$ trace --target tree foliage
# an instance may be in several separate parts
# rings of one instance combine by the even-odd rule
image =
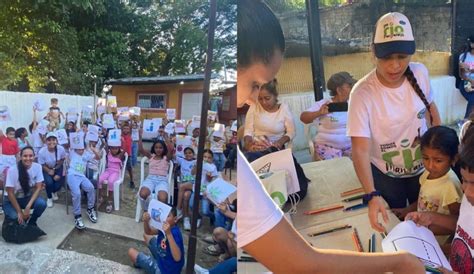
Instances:
[[[104,79],[138,76],[202,73],[204,69],[207,43],[208,10],[209,2],[202,0],[187,1],[129,0],[72,0],[68,1],[56,0],[2,0],[0,6],[0,88],[13,90],[59,92],[74,94],[91,94],[94,78]],[[214,59],[214,70],[221,70],[225,58],[227,66],[235,67],[236,22],[236,0],[218,1],[218,9]]]

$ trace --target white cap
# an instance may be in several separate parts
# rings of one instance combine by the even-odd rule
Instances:
[[[57,136],[55,132],[48,132],[46,136],[46,140],[47,139],[51,137],[53,137],[57,139]]]
[[[377,58],[382,58],[395,53],[409,54],[410,55],[414,54],[416,47],[411,25],[407,17],[399,12],[392,12],[384,15],[377,21],[374,39],[374,51]]]

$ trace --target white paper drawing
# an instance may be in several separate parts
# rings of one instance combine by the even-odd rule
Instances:
[[[257,174],[267,173],[271,171],[285,170],[288,172],[289,178],[287,184],[287,188],[288,194],[292,194],[300,191],[298,179],[293,161],[293,157],[291,153],[291,149],[287,149],[275,152],[266,155],[252,162],[251,165],[254,170]]]
[[[5,106],[0,106],[0,121],[10,121],[11,119],[11,118],[8,106],[4,105]]]
[[[88,132],[92,132],[98,134],[99,134],[100,127],[99,129],[99,127],[95,125],[89,124],[88,127]]]
[[[413,221],[404,221],[394,227],[382,242],[382,248],[384,252],[392,252],[404,250],[416,256],[427,266],[435,268],[442,266],[450,270],[452,269],[447,259],[441,249],[433,233],[425,227],[416,225]]]
[[[164,131],[169,134],[173,134],[174,132],[175,124],[173,123],[168,123],[165,127]]]
[[[184,120],[175,120],[175,132],[178,133],[185,133],[185,125],[183,121]]]
[[[107,142],[109,146],[121,146],[121,130],[119,129],[113,129],[109,131]]]
[[[176,109],[173,109],[169,108],[171,109],[166,109],[166,115],[168,120],[172,120],[176,119]]]
[[[66,117],[69,123],[70,122],[77,122],[78,117],[77,113],[70,113],[68,112],[66,116]]]
[[[71,132],[69,135],[70,147],[73,149],[84,149],[84,134],[81,132]]]
[[[48,129],[49,121],[44,119],[42,120],[38,123],[36,130],[37,128],[38,133],[43,134],[43,135],[47,133],[48,131]]]
[[[118,120],[121,121],[128,121],[130,119],[130,115],[129,108],[127,107],[119,107],[121,108],[117,108],[118,116],[119,114]]]
[[[85,140],[89,142],[90,141],[97,142],[99,138],[99,137],[98,133],[90,131],[88,131],[86,135],[86,136]]]
[[[149,224],[156,229],[160,230],[164,233],[163,227],[163,223],[167,221],[166,220],[171,210],[171,207],[166,204],[159,201],[155,199],[152,199],[149,205],[148,210],[148,211],[150,215],[150,220]]]
[[[156,122],[150,119],[145,119],[143,122],[143,129],[145,132],[152,133],[156,131],[157,131],[158,127],[156,126],[158,126]]]
[[[211,201],[216,205],[223,202],[232,194],[237,190],[235,186],[227,182],[221,178],[218,178],[213,181],[207,185],[207,189],[206,192],[207,198]]]
[[[103,117],[103,122],[102,120],[103,127],[108,128],[106,129],[115,128],[115,120],[114,122],[113,114],[104,114]]]
[[[87,106],[83,106],[82,111],[82,115],[81,119],[84,120],[92,120],[93,109],[92,105],[85,105]]]
[[[60,129],[56,131],[56,134],[58,142],[60,145],[67,144],[69,142],[67,134],[65,130],[66,129]]]
[[[34,101],[33,106],[37,111],[44,111],[46,109],[46,105],[44,101],[45,100],[43,100],[39,98]]]
[[[177,135],[176,138],[176,156],[185,158],[184,157],[184,149],[187,147],[192,147],[193,143],[192,141],[192,137],[190,136]]]
[[[130,107],[129,110],[130,114],[133,115],[140,116],[141,112],[141,108],[139,107]]]
[[[199,128],[200,126],[200,116],[198,116],[194,115],[192,118],[191,126],[194,128]]]

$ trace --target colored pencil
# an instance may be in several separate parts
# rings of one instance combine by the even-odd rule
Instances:
[[[442,274],[443,273],[439,270],[435,268],[428,266],[425,265],[425,270],[432,273],[438,274]]]
[[[358,205],[351,206],[343,209],[343,211],[351,211],[367,207],[369,205],[363,204],[356,204]]]
[[[371,248],[371,252],[376,252],[376,240],[375,233],[373,233],[371,237],[371,244],[372,244]]]
[[[368,252],[371,253],[372,251],[372,240],[370,237],[368,240]]]
[[[384,239],[385,239],[387,235],[386,234],[385,232],[380,232],[380,234],[383,240]]]
[[[352,236],[358,252],[364,252],[363,246],[362,246],[359,235],[356,228],[353,228],[353,232]]]
[[[362,194],[348,198],[341,200],[344,202],[350,202],[355,200],[362,199],[365,194]]]
[[[357,193],[364,192],[363,188],[359,188],[355,189],[343,192],[339,195],[341,195],[341,197],[346,197]]]
[[[334,232],[341,230],[347,229],[348,228],[352,228],[352,226],[347,224],[346,225],[322,231],[313,233],[312,234],[308,234],[309,237],[313,237],[322,235]]]
[[[304,212],[305,215],[310,215],[317,214],[333,210],[335,210],[340,209],[345,207],[342,205],[336,205],[328,207],[312,210]]]

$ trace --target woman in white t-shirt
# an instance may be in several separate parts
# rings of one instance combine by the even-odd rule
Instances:
[[[346,156],[351,157],[351,139],[346,135],[347,111],[337,111],[329,112],[329,103],[347,103],[352,86],[357,82],[348,72],[339,72],[331,76],[327,83],[331,98],[329,99],[323,99],[316,102],[308,109],[301,113],[300,119],[303,123],[308,124],[314,122],[318,129],[317,134],[313,140],[315,151],[313,160],[326,160]]]
[[[463,96],[468,102],[464,118],[468,118],[471,113],[473,109],[474,103],[474,35],[467,38],[467,43],[466,50],[459,55],[459,72],[460,82],[458,87],[460,91]]]
[[[379,273],[386,272],[419,274],[425,273],[422,263],[414,256],[405,252],[389,253],[363,253],[348,251],[312,248],[297,231],[288,222],[283,216],[282,212],[266,192],[257,176],[239,149],[237,158],[238,164],[237,175],[238,193],[238,206],[237,219],[238,247],[243,249],[264,265],[271,271],[277,271],[281,273]],[[285,42],[282,30],[277,18],[263,1],[247,0],[241,0],[237,2],[238,12],[238,57],[237,106],[242,107],[246,101],[253,100],[258,94],[261,85],[272,80],[279,69],[281,64],[285,47]]]
[[[33,148],[28,146],[24,148],[20,151],[20,160],[16,166],[11,167],[8,171],[5,186],[6,190],[4,202],[4,210],[6,217],[13,220],[17,220],[19,224],[28,223],[28,225],[32,225],[36,226],[37,220],[42,214],[46,208],[46,202],[39,194],[43,187],[43,175],[41,165],[37,163],[34,163],[34,152]],[[30,212],[33,208],[33,213]]]
[[[244,140],[245,150],[249,152],[256,152],[265,150],[273,146],[279,149],[281,149],[295,137],[295,127],[293,117],[288,105],[278,102],[277,82],[274,78],[273,80],[263,85],[258,96],[258,102],[251,105],[246,115],[245,121]]]
[[[415,51],[415,42],[409,20],[401,13],[394,12],[385,14],[377,21],[372,50],[375,56],[375,69],[358,81],[352,90],[349,101],[347,133],[351,137],[353,162],[356,173],[365,191],[364,202],[368,204],[370,221],[373,228],[379,231],[385,231],[383,225],[378,222],[378,212],[382,213],[384,221],[388,221],[384,200],[388,203],[390,208],[405,208],[409,204],[417,201],[419,190],[419,177],[424,170],[420,146],[420,137],[427,129],[428,125],[434,126],[440,124],[440,117],[434,102],[427,69],[423,64],[409,62]],[[384,26],[393,26],[386,30]]]
[[[48,207],[53,207],[53,201],[59,200],[57,193],[61,188],[65,181],[65,178],[63,170],[63,163],[66,157],[66,153],[64,148],[60,145],[59,146],[56,134],[50,131],[46,136],[46,146],[42,147],[39,151],[37,156],[39,165],[42,165],[44,180],[46,188],[47,198],[47,203]]]

